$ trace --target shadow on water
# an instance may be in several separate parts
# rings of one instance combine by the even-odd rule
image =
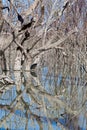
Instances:
[[[31,72],[25,72],[21,73],[20,71],[14,71],[16,72],[10,74],[12,79],[15,81],[15,85],[1,85],[0,88],[0,130],[8,130],[6,129],[13,130],[87,130],[87,86],[86,81],[77,76],[76,77],[72,77],[68,75],[63,75],[60,71],[57,76],[53,73],[49,73],[47,67],[45,67],[40,70],[40,73],[33,77],[30,73]]]

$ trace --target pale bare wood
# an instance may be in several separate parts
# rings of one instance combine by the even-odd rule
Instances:
[[[62,45],[60,44],[62,43],[70,37],[70,35],[71,35],[76,32],[77,32],[77,28],[74,28],[74,29],[70,31],[67,35],[63,36],[63,39],[61,36],[61,39],[56,42],[52,44],[51,45],[52,40],[48,41],[48,43],[47,44],[43,46],[38,49],[33,50],[31,53],[31,54],[35,56],[36,55],[44,51],[50,49],[55,48],[59,47],[57,48],[63,49],[58,45]],[[54,37],[53,36],[53,38],[54,38]]]
[[[23,13],[25,16],[32,14],[35,8],[38,6],[39,2],[43,1],[41,0],[35,0],[31,6],[30,6],[28,10]]]

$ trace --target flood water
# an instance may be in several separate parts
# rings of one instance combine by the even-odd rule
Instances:
[[[48,74],[48,69],[49,68],[45,67],[41,69],[40,73],[31,75],[30,72],[25,72],[23,73],[19,71],[11,72],[7,72],[8,76],[10,74],[11,78],[15,81],[15,84],[11,85],[0,85],[0,130],[52,130],[87,130],[87,84],[83,78],[81,77],[75,76],[71,77],[68,73],[68,75],[64,75],[60,72],[56,75],[49,73]]]

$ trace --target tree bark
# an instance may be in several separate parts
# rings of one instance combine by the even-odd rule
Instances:
[[[0,34],[2,29],[3,24],[3,20],[2,13],[2,0],[0,0]]]

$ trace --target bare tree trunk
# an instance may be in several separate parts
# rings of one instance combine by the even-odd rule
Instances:
[[[2,12],[2,8],[1,10],[2,4],[2,0],[0,0],[0,34],[1,32],[3,23]],[[2,54],[1,52],[0,59],[0,74],[2,74]]]
[[[0,0],[0,21],[2,18],[2,8],[1,10],[2,6],[2,0]]]
[[[2,29],[3,24],[3,20],[2,13],[2,0],[0,0],[0,34]]]

